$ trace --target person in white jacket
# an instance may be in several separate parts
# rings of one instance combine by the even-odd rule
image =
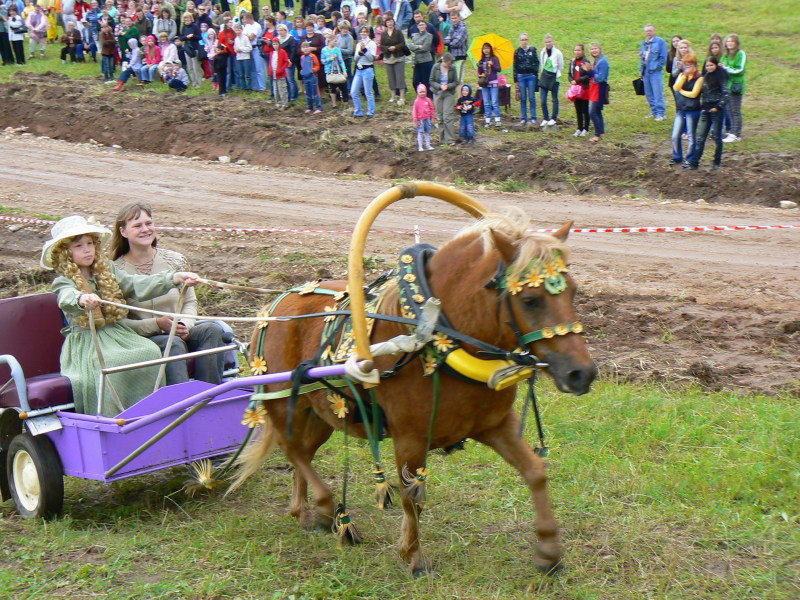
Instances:
[[[555,125],[558,117],[559,105],[558,97],[560,78],[564,69],[564,60],[562,52],[554,46],[554,37],[549,33],[544,36],[544,46],[540,55],[541,74],[539,78],[540,102],[543,113],[542,127]],[[552,114],[548,111],[547,98],[549,91],[552,101]]]

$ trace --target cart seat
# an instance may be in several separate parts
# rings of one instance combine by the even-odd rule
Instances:
[[[11,354],[20,363],[27,381],[29,402],[33,410],[72,402],[72,392],[69,380],[60,374],[60,353],[65,338],[60,332],[64,325],[63,316],[57,304],[56,294],[42,293],[0,300],[0,354]],[[19,407],[19,402],[16,389],[13,384],[0,394],[0,407]],[[10,378],[10,368],[6,365],[0,365],[0,386]]]

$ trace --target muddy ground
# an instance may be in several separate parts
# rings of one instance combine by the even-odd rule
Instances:
[[[416,150],[408,109],[381,103],[376,117],[368,122],[351,117],[346,109],[328,110],[317,119],[304,114],[302,103],[283,113],[254,96],[199,97],[143,91],[131,85],[118,94],[94,80],[72,80],[59,73],[34,74],[18,72],[12,82],[0,84],[0,127],[26,126],[33,134],[75,142],[97,142],[145,152],[215,159],[223,155],[257,164],[278,167],[306,167],[331,173],[502,185],[508,192],[528,185],[539,191],[579,194],[619,194],[777,206],[781,200],[797,200],[800,191],[800,152],[784,153],[739,154],[734,147],[726,147],[723,169],[717,172],[701,171],[686,173],[670,163],[669,141],[642,134],[623,144],[609,141],[597,145],[533,128],[525,137],[479,133],[476,146],[421,155]],[[566,110],[560,127],[571,132],[575,125],[572,111]],[[609,113],[610,126],[622,116]],[[515,112],[505,122],[517,122]]]
[[[571,238],[573,273],[579,284],[578,308],[581,320],[588,325],[588,342],[602,370],[623,380],[656,381],[672,388],[694,382],[708,389],[775,394],[800,392],[800,238],[800,230],[781,230],[672,234],[573,234]],[[158,225],[278,227],[351,230],[366,203],[392,184],[388,180],[338,177],[307,170],[231,164],[156,155],[8,133],[0,135],[0,154],[13,159],[0,161],[0,214],[46,218],[79,213],[96,215],[101,222],[111,222],[120,204],[134,197],[152,203]],[[161,245],[186,253],[196,271],[211,279],[278,289],[313,278],[341,278],[346,272],[347,233],[300,234],[208,233],[163,231]],[[577,227],[649,225],[800,224],[799,212],[752,206],[529,192],[510,194],[473,187],[467,192],[494,208],[510,205],[522,207],[531,215],[533,227],[550,227],[574,218]],[[41,247],[48,234],[48,226],[0,221],[0,296],[8,296],[44,289],[52,275],[36,267]],[[470,220],[444,204],[415,198],[392,207],[377,220],[376,229],[409,231],[419,224],[423,241],[439,245]],[[264,302],[260,297],[200,287],[203,313],[252,316]],[[392,264],[402,248],[414,242],[410,234],[374,233],[367,247],[367,269],[374,276]],[[18,165],[34,165],[30,171],[20,171]],[[247,338],[247,327],[239,327],[239,334]]]

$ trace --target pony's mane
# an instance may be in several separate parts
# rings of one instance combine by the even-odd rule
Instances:
[[[528,232],[530,220],[523,210],[516,207],[509,207],[502,213],[487,213],[483,218],[461,230],[450,242],[469,237],[478,237],[482,240],[484,256],[495,249],[494,239],[491,234],[493,231],[507,237],[517,248],[517,256],[513,263],[509,265],[512,275],[519,275],[531,261],[537,258],[543,259],[550,256],[553,251],[559,251],[566,262],[568,262],[568,249],[561,241],[549,234],[533,233]]]

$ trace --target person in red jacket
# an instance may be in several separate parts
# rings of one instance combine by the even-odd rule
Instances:
[[[235,58],[234,42],[236,35],[230,14],[226,13],[223,24],[217,36],[218,52],[215,58],[214,68],[218,78],[220,95],[224,96],[227,92],[234,84],[239,85],[236,81]],[[223,61],[225,64],[223,68]]]
[[[279,110],[285,109],[288,105],[288,91],[287,70],[290,65],[290,60],[286,51],[281,48],[280,38],[275,37],[270,40],[271,46],[268,62],[268,73],[275,86],[276,106]]]

